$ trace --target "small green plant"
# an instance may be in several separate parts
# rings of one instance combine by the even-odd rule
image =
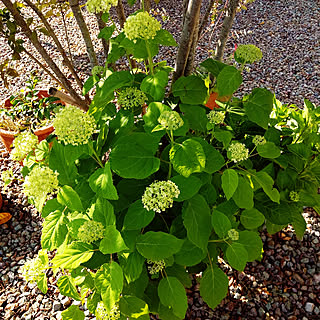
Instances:
[[[200,294],[210,307],[215,308],[228,293],[228,277],[218,266],[218,256],[222,256],[229,265],[242,272],[247,263],[261,258],[263,245],[258,231],[266,223],[269,232],[273,233],[292,223],[298,237],[302,239],[306,226],[302,213],[304,206],[313,206],[319,213],[320,205],[318,190],[320,179],[319,143],[319,110],[306,99],[303,110],[293,106],[283,106],[268,89],[258,88],[241,99],[232,97],[242,83],[241,72],[236,68],[211,59],[204,61],[202,65],[213,77],[188,76],[179,78],[173,85],[170,93],[168,81],[171,70],[164,62],[154,64],[153,57],[157,54],[160,44],[176,45],[171,35],[153,24],[154,38],[147,38],[145,33],[140,33],[139,25],[128,25],[130,37],[123,32],[112,38],[108,63],[125,55],[145,61],[145,73],[138,69],[115,72],[107,68],[98,75],[94,74],[85,84],[85,93],[95,86],[96,92],[88,112],[80,115],[69,108],[63,109],[56,115],[57,136],[51,149],[45,141],[26,158],[23,173],[25,177],[24,190],[40,211],[44,220],[41,240],[42,250],[39,256],[25,265],[23,272],[25,278],[36,282],[43,293],[47,291],[46,269],[63,270],[57,282],[61,293],[83,303],[99,319],[149,319],[149,312],[157,314],[163,320],[184,319],[187,308],[187,298],[185,289],[191,286],[190,274],[204,272],[200,281]],[[219,95],[230,97],[224,102],[217,101],[219,108],[212,111],[204,106],[209,97],[209,78],[215,78],[214,86]],[[62,312],[62,319],[84,319],[84,313],[75,305]],[[46,257],[46,251],[58,250],[50,262]],[[137,112],[145,102],[148,106],[143,116]],[[114,29],[107,26],[104,33],[111,37]],[[71,127],[74,113],[77,125]],[[121,98],[115,103],[117,94]],[[140,21],[140,15],[133,18]],[[43,161],[33,161],[37,157]]]

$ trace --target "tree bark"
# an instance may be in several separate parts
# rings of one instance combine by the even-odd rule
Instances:
[[[197,22],[199,22],[199,18],[201,5],[202,0],[189,0],[188,6],[186,11],[185,18],[178,51],[176,59],[176,68],[175,72],[173,76],[173,82],[183,75],[185,71],[186,66],[193,40],[193,35],[197,27]]]
[[[144,9],[144,11],[150,12],[151,8],[151,5],[150,0],[141,0],[141,9]]]
[[[102,12],[98,12],[100,13],[96,13],[96,17],[98,25],[100,32],[106,25],[106,24],[102,19]],[[109,49],[109,42],[108,42],[103,38],[101,39],[102,43],[105,57],[106,60],[108,55]]]
[[[71,9],[79,27],[82,34],[82,36],[86,46],[88,55],[90,62],[92,68],[98,64],[97,58],[94,49],[89,31],[82,14],[79,4],[79,0],[69,0],[69,2]]]
[[[57,47],[57,48],[61,55],[63,59],[64,64],[68,67],[69,70],[75,79],[80,89],[82,89],[83,85],[82,81],[81,80],[76,72],[72,63],[67,56],[67,55],[60,42],[51,26],[43,14],[34,3],[29,0],[25,0],[25,1],[30,8],[37,14],[52,38]]]
[[[229,33],[231,29],[235,16],[237,7],[238,7],[240,0],[230,0],[229,5],[226,11],[226,13],[220,33],[217,44],[216,49],[216,54],[215,59],[221,61],[222,61],[225,48]]]
[[[56,64],[51,58],[39,41],[36,32],[31,30],[27,24],[24,19],[10,0],[1,0],[2,2],[11,13],[14,18],[16,23],[20,26],[21,30],[27,37],[31,42],[35,48],[46,62],[51,69],[56,75],[59,80],[64,87],[69,93],[78,103],[78,104],[82,105],[87,108],[85,101],[80,97],[74,89],[71,84]]]
[[[198,34],[198,38],[200,37],[208,21],[209,15],[210,17],[211,10],[213,6],[218,0],[210,0],[210,2],[205,13],[205,14],[201,20],[202,20],[202,22],[199,28]]]
[[[123,5],[122,0],[118,0],[118,4],[116,8],[118,18],[119,20],[120,26],[122,29],[126,20],[126,18]]]

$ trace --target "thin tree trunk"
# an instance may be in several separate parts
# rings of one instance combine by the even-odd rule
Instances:
[[[176,61],[176,70],[173,76],[173,82],[183,75],[185,71],[186,66],[193,40],[193,35],[195,31],[197,26],[196,26],[199,19],[201,4],[202,0],[189,0],[184,23],[181,37],[178,51]]]
[[[141,9],[143,9],[145,11],[150,12],[151,8],[151,5],[150,0],[141,0]]]
[[[79,27],[82,34],[83,39],[85,43],[90,62],[92,68],[98,64],[97,58],[94,49],[89,31],[82,14],[79,4],[79,0],[69,0],[69,2],[71,9]]]
[[[13,16],[17,25],[19,25],[22,31],[27,37],[31,42],[36,49],[52,70],[60,81],[63,86],[69,93],[78,103],[78,104],[82,105],[87,108],[86,104],[73,88],[71,84],[56,64],[51,58],[47,52],[41,44],[38,39],[36,32],[31,30],[23,18],[15,7],[10,0],[1,0],[2,2],[11,13]]]
[[[126,20],[126,18],[123,5],[122,0],[118,0],[118,4],[116,8],[118,18],[119,20],[120,26],[122,29]]]
[[[100,12],[96,14],[97,21],[100,32],[106,25],[106,24],[102,19],[102,12]],[[109,49],[109,42],[102,38],[102,42],[105,58],[106,60],[108,55]]]
[[[61,44],[54,31],[43,14],[34,3],[29,0],[25,0],[25,1],[29,7],[33,9],[36,14],[37,14],[52,38],[57,47],[57,48],[61,55],[64,63],[68,68],[71,73],[75,79],[80,89],[82,89],[83,85],[82,81],[81,80],[76,72],[72,63],[67,56],[67,55]]]
[[[220,33],[216,48],[216,54],[215,59],[221,61],[222,61],[225,48],[229,33],[231,29],[235,16],[237,7],[238,7],[240,0],[230,0],[228,8],[227,7],[226,13]]]
[[[202,20],[201,26],[199,28],[198,34],[198,38],[200,37],[208,21],[209,15],[210,17],[211,10],[213,6],[218,0],[210,0],[210,2],[205,13],[205,14],[201,20]]]

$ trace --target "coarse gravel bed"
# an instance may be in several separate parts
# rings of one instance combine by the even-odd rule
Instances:
[[[262,261],[249,263],[243,273],[231,270],[221,260],[221,266],[228,274],[230,287],[229,294],[214,311],[207,306],[199,295],[198,286],[194,278],[194,285],[188,292],[189,308],[185,319],[275,319],[304,320],[320,318],[320,218],[314,211],[306,209],[305,216],[308,228],[302,241],[297,240],[291,227],[271,237],[263,230],[264,252]],[[236,43],[254,43],[262,49],[264,56],[263,60],[251,67],[251,71],[244,74],[244,83],[240,90],[245,93],[257,86],[263,86],[269,88],[275,92],[279,100],[285,103],[293,103],[302,106],[304,96],[319,105],[320,99],[320,8],[317,0],[289,0],[285,1],[257,0],[246,10],[238,14],[227,47],[226,56],[231,54]],[[21,192],[21,183],[12,183],[4,196],[4,207],[1,211],[9,211],[13,216],[12,221],[0,226],[0,319],[51,319],[59,319],[60,313],[72,303],[71,299],[61,296],[55,284],[57,279],[49,275],[49,292],[44,296],[34,285],[26,284],[19,275],[18,269],[28,259],[32,259],[40,248],[41,219],[35,209],[27,201]],[[79,33],[74,25],[69,21],[69,36],[72,40],[72,50],[77,67],[84,80],[90,72]],[[171,19],[163,23],[176,37],[181,29],[181,1],[161,1]],[[197,58],[198,62],[208,57],[208,50],[213,48],[215,36],[208,28],[200,43]],[[13,81],[10,93],[19,90],[24,86],[25,74],[36,67],[26,59],[22,60],[26,63],[19,68],[23,76]],[[13,169],[18,178],[20,167],[10,161],[7,153],[1,144],[0,149],[0,170]],[[174,47],[160,50],[159,59],[166,58],[172,66],[175,53]],[[0,60],[8,56],[8,47],[0,40]],[[97,31],[94,18],[86,13],[86,19],[91,30]],[[0,80],[0,100],[6,97],[10,94]],[[55,85],[47,77],[43,76],[45,86]],[[47,46],[54,57],[57,53],[47,41]],[[95,41],[96,49],[101,52],[99,42]],[[61,23],[57,27],[59,34],[62,34]],[[85,319],[95,319],[88,315]]]

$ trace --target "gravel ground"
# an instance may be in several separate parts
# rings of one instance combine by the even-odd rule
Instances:
[[[306,210],[304,215],[309,226],[302,242],[298,241],[290,228],[271,237],[263,230],[262,235],[264,242],[264,255],[262,261],[248,264],[244,272],[240,273],[231,270],[221,261],[222,265],[229,277],[230,291],[227,298],[213,311],[201,300],[195,278],[194,285],[189,292],[189,308],[185,319],[275,319],[304,320],[320,318],[320,242],[320,217],[311,210]],[[238,15],[226,51],[226,57],[231,53],[236,43],[254,43],[262,49],[264,57],[261,62],[251,67],[251,72],[244,75],[245,80],[241,90],[246,92],[256,86],[264,86],[273,90],[282,102],[301,105],[304,97],[319,105],[320,99],[320,71],[319,67],[320,55],[320,7],[316,0],[290,0],[286,1],[256,0],[247,10]],[[19,276],[18,269],[28,259],[33,257],[40,248],[41,219],[35,209],[28,204],[21,192],[20,183],[12,183],[4,196],[4,206],[1,211],[9,211],[13,216],[12,220],[0,227],[0,319],[53,319],[59,319],[60,312],[71,304],[71,299],[59,295],[53,276],[49,274],[49,291],[45,296],[33,285],[26,284]],[[68,21],[69,36],[72,40],[72,50],[77,67],[82,78],[86,78],[90,71],[79,33],[71,21]],[[180,2],[173,7],[172,1],[160,0],[170,18],[163,24],[178,34],[180,27],[181,13]],[[215,39],[215,34],[211,35],[209,28],[201,40],[198,52],[197,61],[203,60],[209,56],[208,50],[213,48],[210,38]],[[0,171],[11,168],[19,178],[20,167],[10,161],[4,148],[0,144]],[[175,49],[169,49],[160,51],[159,58],[169,57],[168,61],[172,65]],[[25,79],[23,76],[13,81],[10,92],[16,91],[23,87]],[[23,58],[24,66],[20,66],[20,72],[24,74],[36,67],[27,60]],[[7,47],[0,39],[0,61],[9,55]],[[97,31],[94,18],[86,13],[86,18],[91,30]],[[0,100],[6,97],[9,93],[0,81]],[[50,53],[57,58],[57,53],[46,39]],[[100,58],[102,58],[100,42],[96,40],[95,44]],[[44,84],[48,86],[54,84],[44,75]],[[57,25],[58,34],[63,34],[61,23]],[[94,319],[89,316],[85,319]]]

